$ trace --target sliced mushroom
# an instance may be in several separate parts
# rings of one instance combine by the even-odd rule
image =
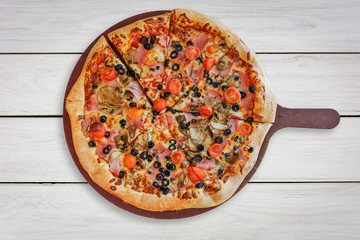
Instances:
[[[229,87],[236,87],[236,88],[240,87],[241,81],[240,77],[237,75],[229,75],[226,79],[226,81]]]
[[[119,135],[115,137],[114,136],[115,143],[116,141],[116,146],[119,148],[121,148],[124,144],[127,145],[129,141],[129,133],[127,129],[125,128],[121,128],[119,131]]]
[[[124,74],[123,75],[119,75],[119,78],[117,80],[118,85],[122,88],[124,88],[130,83],[131,79],[128,75]]]
[[[217,104],[216,103],[215,99],[209,96],[209,98],[208,96],[205,100],[205,104],[208,106],[213,107]]]
[[[113,160],[121,156],[122,154],[122,153],[118,151],[115,151],[111,153],[109,157],[108,163],[111,164]]]
[[[197,145],[202,143],[204,141],[205,135],[205,131],[203,129],[199,128],[190,128],[189,134],[190,139],[192,142],[193,143]]]
[[[193,102],[189,104],[190,110],[193,112],[198,112],[200,109],[204,104],[202,103],[193,103]]]
[[[180,122],[178,123],[186,121],[186,117],[183,115],[178,115],[174,118],[176,118],[177,122]]]
[[[123,93],[121,93],[120,89],[116,87],[106,86],[100,89],[97,96],[99,104],[118,105],[119,105],[122,103]]]
[[[219,60],[216,66],[216,68],[220,71],[225,71],[228,67],[228,61],[226,59],[222,59],[220,60]]]
[[[240,151],[238,147],[236,147],[232,152],[229,157],[228,157],[225,159],[226,161],[227,162],[231,164],[232,164],[240,160],[241,159],[241,155]]]
[[[135,137],[136,130],[136,126],[134,125],[132,125],[129,127],[128,128],[129,135],[131,139]]]
[[[136,50],[135,49],[125,52],[123,52],[124,58],[125,60],[126,58],[129,62],[130,63],[135,63],[135,61],[133,61],[133,60],[135,56]]]

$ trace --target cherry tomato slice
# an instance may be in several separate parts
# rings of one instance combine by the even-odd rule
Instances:
[[[203,63],[205,70],[209,71],[216,63],[216,59],[212,57],[207,57],[204,61]]]
[[[127,154],[123,159],[124,166],[128,168],[132,168],[135,167],[136,163],[136,159],[133,155],[129,154]]]
[[[171,155],[171,159],[174,163],[178,164],[182,163],[185,159],[185,154],[183,152],[177,151],[175,153],[174,151]]]
[[[188,46],[186,49],[185,55],[187,59],[192,60],[194,60],[198,58],[200,54],[200,52],[199,48],[198,48],[194,46]]]
[[[251,132],[252,131],[252,127],[249,123],[245,122],[241,123],[237,126],[237,133],[238,131],[241,135],[245,136],[248,136]]]
[[[96,122],[92,124],[89,129],[91,133],[93,136],[94,137],[98,138],[102,138],[106,135],[106,131],[105,127],[102,123]]]
[[[208,51],[211,55],[212,54],[218,51],[218,46],[216,45],[211,45],[206,47],[207,53]]]
[[[110,68],[108,67],[104,69],[101,73],[101,77],[103,80],[110,81],[112,80],[116,77],[116,73],[114,68]]]
[[[190,180],[194,183],[197,183],[204,179],[206,176],[205,172],[199,168],[191,165],[189,165],[188,170],[188,176]]]
[[[211,107],[209,106],[208,106],[204,105],[206,106],[202,106],[199,111],[200,115],[202,116],[206,116],[210,117],[212,115],[213,111]]]
[[[165,109],[166,107],[166,100],[161,98],[160,98],[156,100],[155,99],[154,105],[154,109],[159,112]]]
[[[142,114],[143,113],[143,109],[141,108],[139,109],[135,108],[131,108],[128,113],[127,115],[128,119],[133,121],[138,119]]]
[[[223,150],[221,145],[217,143],[216,143],[212,145],[211,145],[209,149],[208,150],[209,153],[212,158],[215,158],[219,156],[222,152],[222,150]]]
[[[171,79],[168,83],[167,87],[168,91],[172,94],[177,94],[181,91],[182,87],[182,85],[180,81],[178,79],[174,78],[175,79]]]
[[[232,104],[237,102],[241,99],[241,95],[237,88],[233,87],[231,87],[226,90],[224,95],[227,102]]]

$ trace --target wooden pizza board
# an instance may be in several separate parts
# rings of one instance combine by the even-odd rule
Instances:
[[[92,180],[80,163],[74,148],[72,136],[69,116],[65,108],[65,100],[80,74],[88,54],[93,46],[100,37],[105,36],[108,40],[107,34],[121,27],[123,27],[135,21],[145,18],[162,14],[171,11],[167,10],[162,11],[156,11],[143,13],[124,20],[111,27],[101,34],[98,38],[94,40],[81,56],[76,65],[69,79],[65,94],[63,110],[63,123],[66,141],[74,162],[83,176],[92,187],[107,200],[121,208],[132,213],[151,218],[166,219],[173,219],[191,217],[208,211],[216,207],[187,209],[182,210],[158,212],[143,210],[127,203],[103,189]],[[232,197],[237,193],[246,185],[258,168],[265,154],[271,136],[277,131],[286,127],[312,128],[329,129],[336,127],[341,119],[338,112],[332,109],[293,109],[287,108],[277,105],[277,109],[275,121],[269,130],[262,145],[256,162],[254,167],[250,172],[236,191]]]

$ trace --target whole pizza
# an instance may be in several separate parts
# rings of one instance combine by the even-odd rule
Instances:
[[[213,207],[222,203],[231,197],[254,166],[264,138],[274,120],[277,103],[272,89],[254,53],[249,50],[241,40],[224,25],[202,14],[190,10],[176,9],[168,13],[140,20],[112,32],[105,37],[100,37],[89,53],[80,75],[66,99],[65,106],[70,118],[72,136],[75,150],[81,164],[95,183],[113,195],[132,205],[145,210],[158,211]]]

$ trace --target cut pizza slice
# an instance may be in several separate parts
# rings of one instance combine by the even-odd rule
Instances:
[[[125,62],[131,69],[130,74],[135,76],[145,91],[150,100],[153,102],[160,97],[160,93],[163,86],[164,67],[166,52],[167,54],[167,41],[169,33],[170,13],[151,17],[137,21],[125,27],[116,30],[107,35],[112,43],[113,43],[120,53]]]
[[[202,81],[204,74],[205,66],[209,65],[209,59],[216,60],[228,52],[230,47],[234,45],[239,39],[237,36],[219,22],[204,15],[194,11],[182,9],[176,9],[171,12],[170,31],[170,39],[168,49],[167,60],[165,70],[166,74],[165,79],[166,89],[163,90],[163,94],[167,99],[167,105],[171,108],[181,97],[189,97],[190,88],[196,86],[202,88],[206,81]]]

